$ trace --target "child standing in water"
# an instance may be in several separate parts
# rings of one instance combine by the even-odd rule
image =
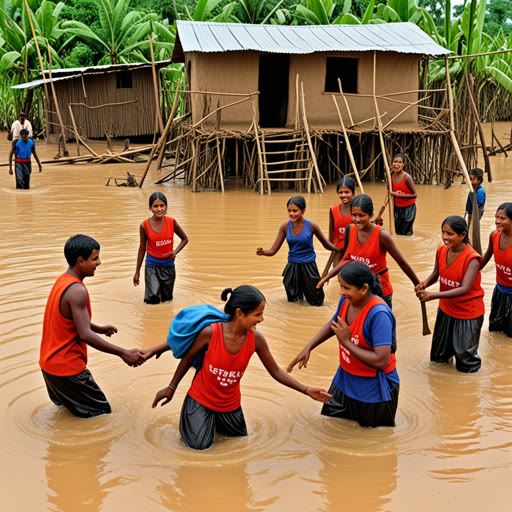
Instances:
[[[137,259],[136,270],[132,281],[136,287],[140,282],[140,269],[147,250],[145,274],[145,291],[144,302],[148,304],[156,304],[167,301],[172,300],[175,277],[175,258],[188,242],[188,237],[176,220],[166,216],[167,210],[167,200],[164,194],[160,192],[154,192],[149,199],[149,208],[153,215],[148,219],[143,221],[140,226],[140,242]],[[177,247],[173,250],[174,236],[175,232],[181,240]]]
[[[304,218],[304,214],[306,207],[306,202],[303,196],[294,196],[286,203],[290,220],[281,225],[276,240],[270,249],[257,248],[256,254],[260,256],[273,256],[278,252],[285,240],[289,244],[288,262],[283,272],[283,282],[289,302],[301,301],[304,297],[309,304],[315,306],[323,306],[324,294],[323,290],[315,288],[320,279],[313,243],[313,234],[327,250],[338,252],[343,250],[329,242],[317,224]]]
[[[415,286],[420,282],[412,268],[402,255],[392,238],[386,231],[372,222],[374,210],[371,198],[365,194],[360,194],[353,199],[351,206],[353,224],[346,235],[349,239],[347,248],[341,262],[324,278],[316,286],[321,287],[328,280],[339,273],[343,267],[353,260],[361,261],[367,265],[373,273],[379,276],[383,292],[383,299],[390,308],[392,307],[392,297],[393,289],[390,281],[386,258],[388,252]]]
[[[158,392],[152,404],[153,409],[163,400],[162,406],[171,401],[178,386],[199,353],[205,349],[204,360],[201,367],[196,374],[182,406],[179,428],[183,443],[188,447],[197,450],[204,450],[213,446],[215,432],[230,437],[247,436],[247,429],[241,404],[240,381],[245,372],[252,354],[256,352],[269,374],[280,383],[305,394],[317,401],[326,402],[331,396],[323,389],[306,386],[292,378],[277,365],[262,334],[257,329],[257,325],[263,321],[263,314],[265,307],[265,298],[260,291],[250,285],[243,285],[234,289],[226,288],[221,295],[223,301],[227,300],[224,310],[228,317],[227,321],[213,323],[203,328],[179,364],[169,385]],[[145,355],[146,359],[169,350],[169,345],[165,343],[147,350]]]
[[[493,293],[491,305],[491,310],[489,318],[489,331],[494,331],[503,332],[510,338],[512,338],[512,202],[507,202],[499,206],[496,212],[495,218],[496,230],[491,233],[489,240],[489,245],[487,250],[483,257],[482,270],[494,254],[496,268],[496,286]]]
[[[484,173],[482,169],[478,168],[473,168],[469,173],[470,181],[473,188],[476,192],[477,199],[477,203],[479,211],[480,218],[482,217],[484,212],[486,199],[486,193],[485,189],[481,185],[483,181],[484,177]],[[471,224],[473,209],[472,196],[471,191],[468,195],[466,205],[466,213],[468,217],[467,223],[469,227]]]
[[[481,286],[481,277],[480,273],[481,257],[469,244],[467,223],[461,216],[449,216],[442,222],[442,236],[443,244],[437,251],[434,271],[425,281],[418,284],[415,288],[416,293],[422,302],[439,299],[439,306],[432,341],[430,357],[432,362],[449,363],[452,357],[455,356],[457,370],[466,373],[477,372],[481,366],[481,360],[477,352],[479,344],[480,333],[484,317],[484,292]],[[440,292],[425,291],[439,279],[440,283]]]
[[[341,202],[331,207],[329,213],[329,241],[339,248],[343,249],[345,244],[345,231],[348,225],[352,223],[351,210],[351,204],[355,191],[355,181],[350,177],[344,177],[337,182],[337,193]],[[343,252],[334,253],[333,264],[335,266],[342,260]]]
[[[417,194],[414,183],[410,175],[404,172],[404,160],[402,154],[397,154],[393,156],[392,165],[393,169],[392,182],[393,191],[391,193],[394,198],[394,214],[395,230],[397,235],[413,236],[413,225],[416,214],[416,202]]]

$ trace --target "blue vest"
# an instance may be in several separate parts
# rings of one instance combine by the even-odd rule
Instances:
[[[35,144],[31,138],[27,139],[26,145],[21,138],[16,142],[15,149],[15,154],[17,158],[24,159],[30,159],[31,157],[32,149]]]
[[[304,225],[302,231],[298,236],[295,236],[291,219],[288,222],[286,240],[289,246],[288,261],[294,263],[309,263],[316,260],[316,255],[314,251],[313,240],[313,236],[311,230],[311,222],[304,218]]]

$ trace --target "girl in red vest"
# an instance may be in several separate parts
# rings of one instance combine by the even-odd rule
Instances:
[[[350,177],[344,177],[337,182],[337,193],[341,202],[331,207],[329,211],[329,241],[339,248],[344,248],[345,240],[345,231],[348,225],[352,223],[351,210],[351,204],[355,191],[355,181]],[[338,265],[342,258],[343,253],[334,253],[333,262],[334,266]]]
[[[189,369],[197,355],[204,351],[204,359],[201,367],[196,374],[183,404],[180,419],[180,432],[184,445],[197,450],[209,449],[213,444],[215,431],[226,436],[234,437],[248,435],[241,405],[240,381],[245,372],[252,354],[256,352],[266,369],[274,379],[287,386],[305,394],[318,401],[326,402],[331,395],[319,388],[304,386],[278,367],[263,336],[257,329],[257,325],[263,321],[263,313],[265,306],[265,298],[258,289],[248,285],[241,285],[234,290],[226,288],[221,295],[222,300],[227,301],[224,310],[228,317],[228,321],[214,323],[203,328],[179,364],[169,385],[158,392],[152,404],[154,409],[161,400],[163,406],[171,401],[178,385]],[[170,349],[169,344],[166,343],[146,350],[146,359]]]
[[[417,194],[412,177],[403,170],[404,164],[404,160],[402,154],[397,154],[393,157],[392,164],[393,169],[392,182],[392,186],[393,190],[390,194],[395,197],[394,202],[394,214],[395,230],[397,235],[413,236],[413,225],[416,214],[416,202]]]
[[[415,288],[416,293],[422,302],[439,299],[439,306],[432,341],[430,359],[435,362],[450,363],[452,357],[455,356],[457,371],[468,373],[478,372],[482,361],[477,353],[484,314],[483,290],[481,286],[481,256],[469,245],[467,224],[461,216],[450,216],[442,222],[442,235],[443,245],[437,251],[434,271],[425,281],[418,284]],[[440,291],[434,293],[425,290],[439,279]]]
[[[392,297],[393,289],[390,281],[386,258],[388,251],[414,285],[418,284],[419,280],[412,268],[402,255],[392,238],[386,231],[372,222],[373,212],[373,202],[367,194],[361,194],[352,199],[351,210],[353,224],[348,227],[346,235],[349,239],[347,248],[341,262],[324,278],[316,285],[320,287],[332,277],[338,274],[343,267],[351,261],[360,261],[366,264],[374,274],[379,276],[383,292],[383,298],[390,308],[392,307]]]
[[[148,219],[142,222],[140,226],[140,242],[137,259],[136,270],[132,281],[136,287],[140,282],[140,269],[146,253],[145,282],[145,291],[144,302],[148,304],[158,304],[172,299],[175,279],[175,258],[188,242],[188,237],[176,220],[166,216],[167,210],[167,200],[164,194],[160,192],[154,192],[149,199],[149,208],[153,215]],[[173,250],[174,236],[175,232],[181,240],[179,245]]]
[[[298,362],[300,369],[307,366],[311,351],[335,334],[339,344],[339,367],[329,390],[333,397],[322,408],[323,415],[354,420],[364,427],[394,426],[399,392],[399,379],[396,369],[395,351],[396,347],[396,320],[391,310],[379,296],[382,292],[379,280],[364,263],[353,260],[341,269],[339,276],[341,298],[336,313],[312,339],[288,367],[289,373]]]
[[[493,293],[491,305],[491,310],[489,318],[489,331],[493,331],[504,332],[507,336],[512,338],[512,203],[507,202],[498,207],[495,217],[496,230],[491,233],[488,248],[483,257],[482,270],[494,254],[496,269],[496,279],[497,283]]]

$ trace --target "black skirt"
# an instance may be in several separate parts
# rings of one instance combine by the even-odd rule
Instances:
[[[145,293],[144,302],[148,304],[158,304],[161,302],[171,301],[173,298],[173,291],[175,280],[175,266],[145,266]]]
[[[206,450],[213,446],[215,432],[228,437],[232,437],[247,436],[247,430],[242,408],[240,407],[233,411],[225,412],[214,411],[204,406],[187,394],[184,401],[181,412],[179,428],[182,440],[185,446],[197,450]]]
[[[489,318],[489,331],[501,332],[505,333],[508,337],[512,338],[512,294],[507,294],[502,292],[496,287],[495,287],[492,298],[491,306],[491,310]]]
[[[416,203],[412,204],[412,205],[404,207],[394,207],[394,214],[395,230],[397,235],[413,236],[413,225],[416,215]]]
[[[392,399],[388,401],[373,403],[368,403],[362,402],[347,396],[332,382],[328,392],[333,395],[326,404],[322,407],[321,414],[332,417],[341,418],[357,421],[363,427],[395,426],[395,418],[398,404],[399,388],[399,383],[391,392]]]
[[[320,280],[320,276],[316,262],[314,261],[309,263],[298,263],[288,262],[283,272],[283,282],[289,302],[301,301],[305,298],[310,305],[317,306],[322,306],[324,301],[324,293],[323,289],[317,289],[316,286]]]
[[[438,308],[437,316],[432,339],[432,343],[430,357],[431,361],[443,363],[450,363],[452,357],[455,357],[457,370],[466,373],[473,373],[478,371],[481,366],[481,360],[477,352],[479,344],[480,333],[484,317],[483,315],[474,319],[459,319],[451,317]]]

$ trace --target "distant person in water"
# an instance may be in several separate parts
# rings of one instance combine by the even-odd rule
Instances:
[[[15,167],[16,189],[30,189],[30,176],[32,171],[31,160],[32,153],[39,166],[39,172],[42,172],[42,167],[41,162],[37,154],[34,141],[29,138],[29,133],[27,129],[22,129],[20,133],[22,138],[13,141],[9,155],[9,174],[13,175],[12,164],[12,157],[15,153]]]
[[[270,249],[257,248],[256,254],[260,256],[273,256],[278,252],[285,240],[289,244],[288,262],[283,272],[283,282],[289,302],[302,301],[304,297],[309,304],[315,306],[322,306],[324,299],[324,290],[315,288],[320,280],[313,243],[313,234],[321,243],[326,250],[341,252],[342,248],[337,247],[326,238],[317,224],[304,218],[304,214],[306,207],[306,202],[303,196],[294,196],[288,200],[287,205],[289,220],[280,226],[276,240]]]
[[[204,359],[196,373],[182,406],[179,429],[183,443],[188,447],[197,450],[205,450],[214,445],[215,432],[230,437],[247,436],[247,429],[241,404],[240,381],[254,352],[256,352],[268,373],[280,383],[304,394],[317,401],[326,402],[330,396],[325,390],[304,385],[290,376],[278,366],[271,353],[265,338],[257,329],[258,324],[262,322],[265,305],[265,298],[259,290],[249,285],[242,285],[234,289],[226,288],[220,297],[226,302],[224,309],[225,315],[222,321],[219,317],[201,330],[182,358],[168,386],[158,391],[152,405],[154,409],[158,404],[165,405],[171,401],[178,386],[198,355],[204,352]],[[154,355],[158,357],[171,348],[167,342],[145,351],[146,360]],[[195,318],[190,327],[190,331],[198,324]]]
[[[157,304],[161,302],[173,300],[173,292],[176,274],[175,269],[175,260],[178,254],[188,244],[188,237],[175,218],[166,216],[168,206],[166,196],[160,192],[154,192],[149,199],[149,206],[152,216],[140,224],[140,240],[135,273],[132,281],[136,287],[140,282],[140,270],[146,254],[145,281],[145,291],[144,302],[148,304]],[[181,240],[178,246],[174,249],[174,234],[178,235]]]
[[[20,133],[22,129],[28,130],[28,137],[33,139],[33,132],[31,123],[26,119],[26,115],[23,111],[19,115],[19,119],[15,121],[12,125],[11,129],[12,137],[13,141],[18,141],[21,137]]]
[[[105,341],[97,334],[102,334],[109,337],[118,332],[117,328],[111,325],[99,326],[91,322],[91,308],[88,291],[83,283],[84,278],[94,276],[96,268],[101,264],[99,256],[100,246],[96,240],[85,235],[79,234],[69,239],[65,244],[64,253],[69,266],[67,271],[59,277],[51,290],[45,310],[39,362],[50,399],[58,406],[64,406],[75,416],[88,418],[110,413],[111,407],[102,391],[96,383],[87,367],[87,345],[104,352],[118,356],[129,366],[139,366],[145,362],[142,351],[136,349],[128,350]]]
[[[417,192],[413,181],[410,175],[404,171],[404,158],[400,153],[393,156],[392,165],[393,172],[392,179],[392,186],[393,190],[391,194],[394,198],[394,216],[395,230],[397,235],[413,236],[413,226],[416,215],[416,204]]]

